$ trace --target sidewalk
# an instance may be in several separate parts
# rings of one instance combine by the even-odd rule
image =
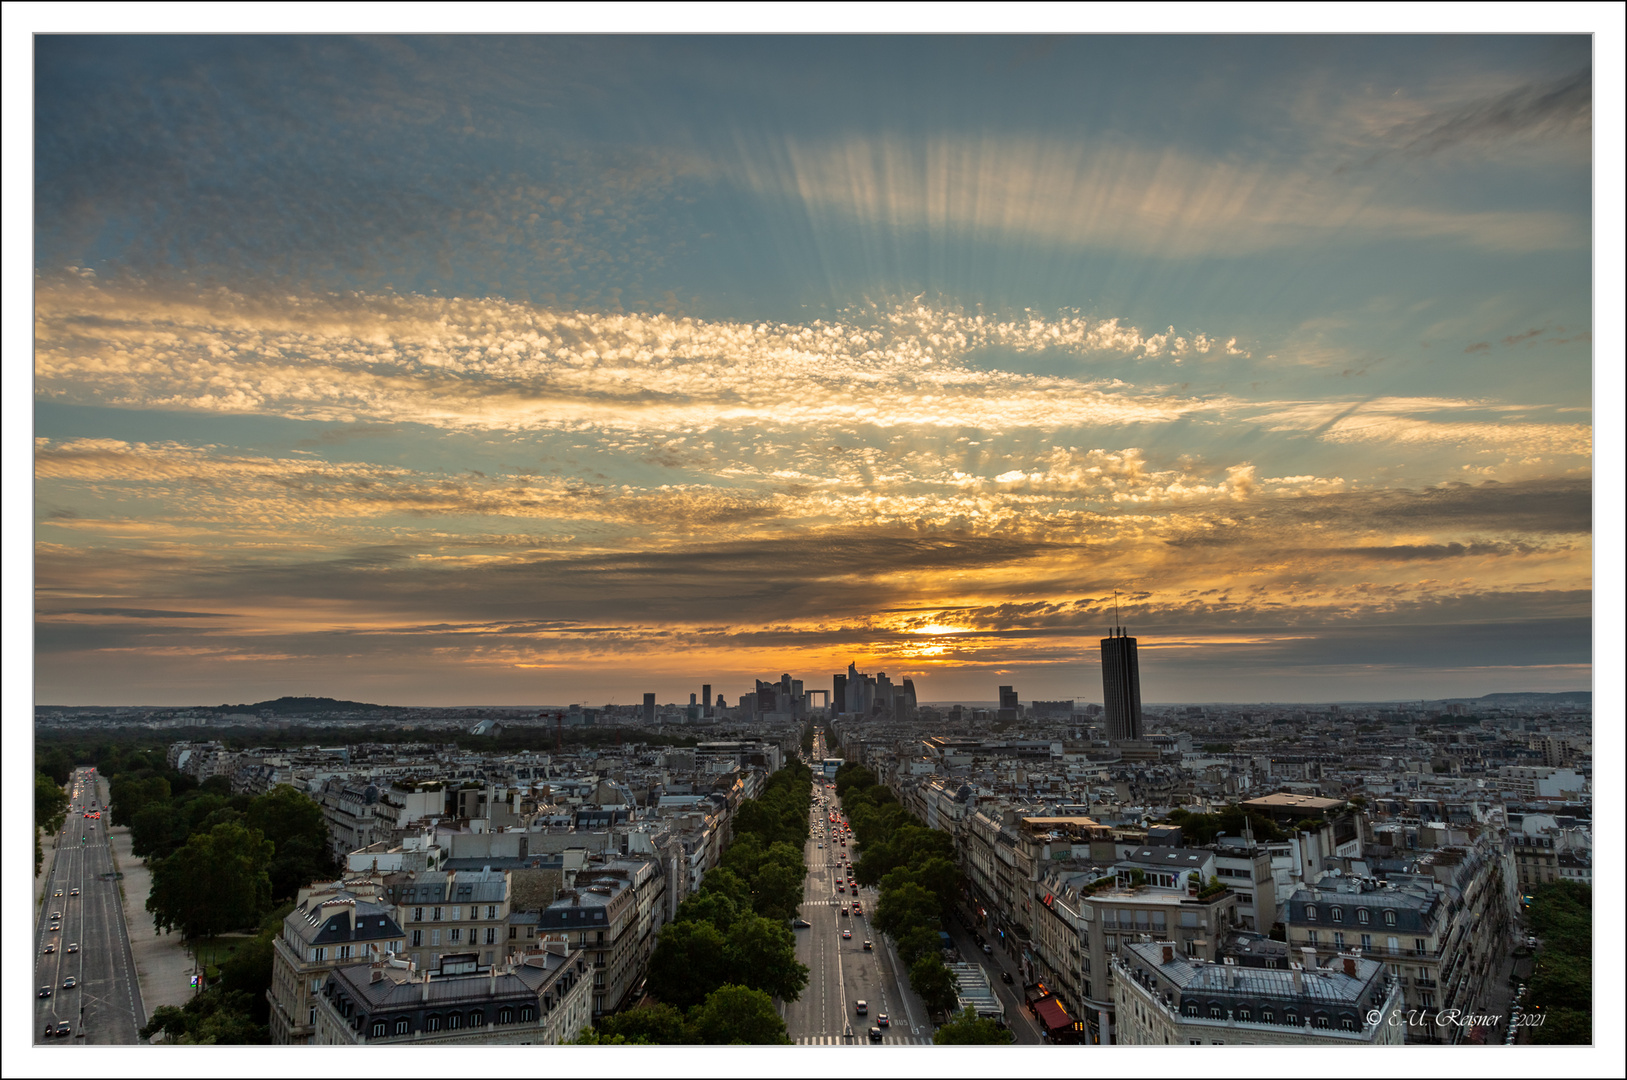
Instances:
[[[127,827],[112,827],[107,830],[115,864],[124,875],[121,882],[125,917],[142,1000],[148,1019],[160,1005],[181,1006],[194,995],[189,980],[193,970],[193,962],[177,933],[159,935],[145,903],[150,890],[151,876],[143,860],[136,859],[131,853],[129,833]]]

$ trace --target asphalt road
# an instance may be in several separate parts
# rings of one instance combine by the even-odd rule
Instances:
[[[60,930],[52,931],[49,918],[40,918],[37,931],[35,995],[41,987],[51,987],[51,997],[36,999],[35,1043],[45,1045],[138,1044],[138,1030],[145,1018],[107,838],[106,791],[86,770],[76,773],[70,784],[70,805],[49,876],[43,915],[61,912]],[[71,1037],[44,1037],[45,1023],[54,1023],[69,1022]],[[93,806],[105,814],[101,819],[87,819],[82,815]],[[77,981],[73,988],[63,987],[69,976]],[[53,952],[44,952],[51,943],[57,946]]]
[[[812,808],[813,829],[804,854],[809,868],[800,913],[812,926],[798,930],[797,959],[810,968],[809,983],[800,998],[785,1007],[788,1035],[802,1045],[871,1045],[867,1033],[883,1013],[890,1019],[879,1045],[930,1045],[934,1031],[921,1000],[908,989],[901,964],[888,942],[868,922],[877,898],[874,889],[861,889],[857,898],[844,888],[849,870],[841,861],[856,858],[850,837],[846,848],[827,820],[832,809],[840,816],[834,794],[816,772],[815,791],[826,803]],[[864,914],[840,914],[855,898],[861,903]],[[856,1001],[867,1002],[868,1015],[856,1014]],[[816,745],[815,762],[823,759],[822,747]],[[873,942],[873,950],[863,949],[867,939]],[[843,939],[842,930],[851,931],[851,938]]]

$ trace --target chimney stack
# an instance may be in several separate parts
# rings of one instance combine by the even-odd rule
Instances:
[[[1308,946],[1302,946],[1301,950],[1302,958],[1302,964],[1305,970],[1310,971],[1314,971],[1320,966],[1317,957],[1317,953],[1315,948]]]
[[[1164,943],[1162,947],[1162,964],[1170,964],[1174,958],[1174,947],[1172,943]]]
[[[1344,973],[1348,976],[1355,977],[1357,972],[1357,965],[1356,958],[1352,956],[1347,955],[1343,957]]]

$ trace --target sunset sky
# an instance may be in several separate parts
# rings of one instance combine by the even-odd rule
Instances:
[[[1148,702],[1372,700],[1590,688],[1593,675],[1594,346],[1620,366],[1621,340],[1594,340],[1594,47],[1587,35],[1476,37],[39,37],[34,42],[34,699],[41,703],[220,704],[302,693],[398,704],[684,701],[706,681],[730,698],[786,671],[820,688],[848,664],[914,680],[922,700],[1101,697],[1098,641],[1119,615],[1139,643]]]

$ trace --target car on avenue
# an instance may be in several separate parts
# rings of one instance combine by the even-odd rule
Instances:
[[[844,929],[842,932],[842,939],[852,939],[852,933],[850,929]]]
[[[51,997],[53,992],[51,986],[41,986],[38,993],[38,997],[43,998],[47,998]]]
[[[863,943],[863,949],[866,951],[873,951],[873,942],[870,940],[865,940]]]
[[[868,1037],[870,1042],[877,1043],[882,1041],[883,1035],[880,1026],[871,1026],[868,1030]]]
[[[862,999],[855,1000],[855,1010],[857,1015],[866,1015],[868,1012],[868,1005],[866,1000]]]
[[[77,953],[79,950],[79,944],[76,942],[73,943],[69,943],[65,951],[70,954]]]
[[[77,985],[77,980],[75,976],[69,975],[64,981],[62,985],[64,989],[74,989]]]

